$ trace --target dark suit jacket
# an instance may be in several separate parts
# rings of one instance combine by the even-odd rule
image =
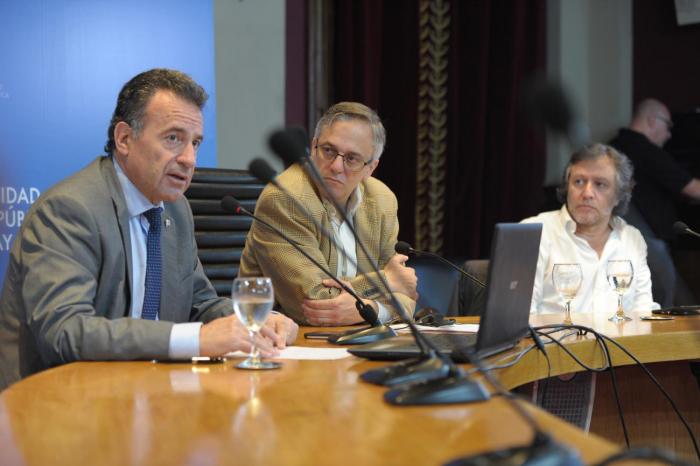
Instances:
[[[131,249],[127,208],[111,157],[100,157],[79,172],[50,189],[36,201],[28,213],[12,248],[0,304],[0,389],[25,376],[51,366],[78,360],[164,359],[168,357],[169,338],[173,322],[208,321],[232,312],[230,300],[220,299],[204,274],[197,255],[191,210],[184,196],[174,203],[165,203],[162,234],[163,279],[159,322],[129,318],[131,267]]]

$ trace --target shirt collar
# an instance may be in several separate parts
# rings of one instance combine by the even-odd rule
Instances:
[[[350,195],[346,204],[346,216],[351,222],[362,202],[362,192],[359,186],[357,186]],[[342,217],[336,214],[336,211],[333,203],[322,197],[322,202],[329,213],[332,219],[335,219],[342,224]]]
[[[163,202],[156,204],[151,203],[139,190],[131,181],[123,171],[120,165],[113,155],[112,159],[120,185],[124,194],[127,208],[130,217],[135,217],[140,215],[154,207],[158,207],[163,208]]]
[[[362,193],[358,185],[350,196],[346,205],[346,210],[348,218],[353,218],[362,201]]]

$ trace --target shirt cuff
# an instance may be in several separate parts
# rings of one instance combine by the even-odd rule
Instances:
[[[199,338],[202,322],[195,322],[191,323],[175,323],[172,327],[169,344],[169,359],[178,360],[188,359],[192,357],[199,356]]]
[[[375,301],[377,305],[378,309],[378,318],[381,323],[385,323],[389,321],[393,318],[393,315],[391,311],[384,305],[378,301]]]

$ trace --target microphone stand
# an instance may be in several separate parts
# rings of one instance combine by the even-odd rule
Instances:
[[[362,379],[368,382],[377,384],[395,386],[396,388],[386,393],[384,397],[387,402],[398,405],[412,405],[458,403],[481,401],[489,399],[489,395],[481,384],[467,378],[462,370],[443,354],[419,331],[411,317],[398,300],[355,230],[353,225],[349,222],[345,211],[332,196],[316,167],[309,157],[306,147],[299,144],[298,136],[282,130],[273,134],[270,138],[270,145],[274,152],[287,162],[299,162],[309,176],[313,178],[326,199],[330,201],[350,228],[358,244],[369,261],[385,291],[384,296],[388,297],[400,316],[407,324],[422,354],[420,358],[379,369],[370,370],[362,374]]]
[[[307,259],[314,264],[345,291],[355,298],[355,305],[363,319],[371,326],[360,330],[353,330],[329,337],[329,341],[333,339],[332,343],[349,345],[369,343],[396,336],[395,331],[390,327],[380,323],[372,307],[364,303],[351,287],[347,286],[302,248],[300,244],[285,235],[280,229],[256,216],[242,206],[238,200],[232,196],[226,195],[221,202],[223,210],[232,211],[237,214],[243,214],[254,219],[270,229],[285,240]]]

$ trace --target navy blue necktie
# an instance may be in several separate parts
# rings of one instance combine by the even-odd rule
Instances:
[[[161,274],[162,264],[161,257],[160,236],[162,224],[161,217],[161,207],[149,209],[144,214],[150,224],[147,236],[147,261],[145,283],[145,291],[141,318],[153,320],[157,317],[160,305],[161,289]]]

